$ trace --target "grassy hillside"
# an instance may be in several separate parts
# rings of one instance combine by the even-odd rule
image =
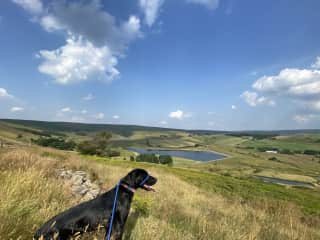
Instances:
[[[126,239],[258,239],[318,239],[320,235],[319,205],[318,195],[314,195],[307,190],[295,191],[271,184],[261,184],[244,180],[237,183],[236,179],[217,175],[212,175],[195,171],[166,167],[161,167],[151,164],[141,164],[118,160],[98,159],[89,159],[85,157],[80,157],[73,153],[66,153],[59,151],[35,147],[1,150],[0,165],[2,187],[0,191],[0,239],[30,239],[35,228],[55,214],[77,203],[79,199],[71,196],[68,186],[55,176],[55,169],[63,167],[67,169],[80,169],[91,173],[102,185],[103,189],[107,189],[115,185],[119,178],[134,167],[144,167],[159,179],[156,194],[139,191],[135,197],[133,207],[126,230]],[[98,239],[102,239],[101,233],[96,233]],[[85,239],[93,239],[91,235]],[[300,210],[305,209],[307,214]],[[303,206],[308,201],[308,205]]]
[[[159,179],[156,194],[139,191],[135,197],[133,207],[126,229],[125,239],[281,239],[320,239],[320,155],[302,154],[305,149],[320,150],[320,134],[313,133],[277,135],[245,134],[215,134],[190,132],[155,128],[132,128],[123,135],[123,131],[114,132],[110,145],[121,153],[118,157],[108,158],[80,155],[76,152],[51,149],[32,145],[30,139],[47,135],[80,141],[91,138],[100,128],[85,125],[86,131],[78,124],[53,123],[16,121],[0,121],[0,180],[2,184],[0,191],[0,239],[30,239],[36,227],[40,226],[45,220],[80,201],[78,197],[72,195],[68,184],[57,177],[56,170],[61,168],[75,170],[85,170],[105,191],[115,185],[117,181],[131,169],[139,167],[145,168]],[[134,153],[127,151],[124,146],[134,146],[148,148],[218,151],[228,155],[227,159],[204,163],[175,157],[173,167],[128,161]],[[262,182],[255,176],[265,176],[311,183],[313,187],[294,187]],[[269,147],[290,150],[290,154],[281,153],[271,154],[258,150]],[[93,234],[99,239],[103,239],[102,233]],[[82,239],[94,239],[92,234]]]

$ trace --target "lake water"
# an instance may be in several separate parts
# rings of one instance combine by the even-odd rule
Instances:
[[[140,154],[150,154],[165,155],[169,155],[175,157],[179,157],[192,160],[205,162],[213,160],[220,160],[226,157],[225,155],[220,154],[212,152],[202,151],[197,151],[177,150],[162,150],[150,149],[146,149],[131,147],[126,149],[128,149],[128,150],[139,153]]]
[[[259,179],[260,179],[265,182],[277,183],[289,185],[294,186],[298,186],[311,187],[315,186],[312,183],[296,181],[289,180],[276,178],[260,176],[255,176]]]

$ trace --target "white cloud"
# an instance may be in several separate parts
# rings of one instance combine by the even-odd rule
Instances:
[[[63,28],[63,26],[59,23],[57,18],[56,18],[52,15],[45,15],[40,19],[40,23],[41,25],[46,31],[51,32],[58,30],[64,29]]]
[[[284,95],[306,97],[320,94],[320,70],[302,69],[292,69],[288,68],[280,71],[279,75],[271,76],[264,76],[258,79],[252,86],[255,90],[263,92],[279,94]]]
[[[237,108],[237,106],[233,105],[231,107],[232,110],[236,110]]]
[[[115,115],[114,114],[113,119],[119,119],[121,117],[119,115]]]
[[[98,113],[92,117],[95,117],[93,118],[100,120],[105,118],[105,114],[103,113]]]
[[[88,95],[83,97],[82,99],[86,101],[89,101],[94,99],[94,98],[93,94],[89,93]]]
[[[248,105],[254,107],[260,105],[274,106],[275,104],[276,103],[272,100],[268,98],[263,96],[261,97],[260,98],[256,92],[246,91],[245,92],[241,94],[241,98],[245,100]]]
[[[128,43],[141,35],[140,28],[140,19],[135,16],[130,16],[128,20],[124,22],[117,21],[116,18],[104,10],[101,0],[95,0],[93,1],[59,1],[52,3],[48,9],[48,13],[42,16],[40,23],[45,30],[49,32],[58,31],[62,31],[70,35],[77,37],[81,37],[87,40],[97,47],[99,47],[107,45],[113,53],[120,53],[127,47]]]
[[[159,124],[163,125],[167,125],[168,124],[167,121],[164,120],[159,122],[161,123]]]
[[[98,48],[88,41],[81,39],[82,38],[76,40],[71,38],[67,40],[66,45],[52,51],[44,50],[40,51],[39,56],[43,61],[39,67],[39,71],[52,77],[55,79],[57,83],[63,84],[67,84],[96,79],[103,81],[111,81],[119,75],[119,71],[115,67],[117,64],[117,58],[113,56],[109,48],[106,46]]]
[[[315,63],[312,64],[311,67],[316,69],[320,69],[320,57],[317,57]]]
[[[3,98],[13,98],[13,95],[9,94],[7,90],[3,88],[0,88],[0,99]]]
[[[144,13],[145,17],[145,20],[148,26],[151,27],[154,23],[159,14],[160,9],[164,2],[164,0],[139,0],[139,3],[140,7]]]
[[[315,115],[311,114],[303,114],[299,115],[295,115],[293,118],[293,120],[300,124],[305,124],[309,122],[316,117]]]
[[[185,0],[189,3],[193,3],[202,5],[206,7],[211,10],[212,10],[216,9],[219,5],[219,0]]]
[[[12,0],[12,1],[20,6],[29,12],[33,14],[39,14],[43,12],[43,6],[41,1],[39,0]]]
[[[13,107],[9,110],[12,112],[20,112],[24,111],[24,108],[20,107]]]
[[[41,73],[48,75],[53,78],[58,84],[67,84],[93,80],[111,81],[120,75],[116,66],[120,57],[125,57],[125,52],[130,42],[142,36],[140,23],[140,19],[136,16],[129,16],[128,20],[124,21],[120,21],[104,10],[103,5],[101,0],[84,1],[56,1],[43,6],[41,0],[12,0],[28,11],[33,15],[33,21],[38,23],[47,31],[51,33],[59,31],[66,36],[66,44],[54,50],[41,50],[37,55],[42,61],[38,68]]]
[[[71,112],[72,112],[71,108],[69,107],[64,107],[66,108],[62,108],[60,111],[64,113]]]
[[[318,69],[320,66],[320,57],[317,57],[316,62],[311,65],[312,68],[301,69],[293,68],[286,68],[280,71],[279,74],[270,76],[264,76],[259,78],[253,83],[252,88],[256,91],[264,94],[269,97],[276,98],[285,98],[291,101],[292,103],[310,111],[320,111],[320,70]],[[245,93],[241,96],[247,101],[249,105],[256,107],[257,93],[248,94],[248,90],[246,95]]]
[[[185,118],[188,118],[192,116],[192,114],[190,113],[186,113],[181,110],[178,109],[177,111],[170,112],[169,115],[170,118],[173,118],[181,120]]]
[[[89,112],[85,109],[83,109],[82,111],[81,109],[81,114],[87,114]]]

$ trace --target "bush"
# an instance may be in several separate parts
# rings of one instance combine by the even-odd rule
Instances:
[[[158,157],[157,155],[153,154],[141,154],[137,156],[136,159],[137,162],[147,162],[152,163],[163,164],[172,165],[173,163],[172,157],[168,155],[161,155]],[[134,158],[132,158],[133,160],[130,159],[131,161],[134,161]]]
[[[109,157],[118,157],[120,156],[120,152],[115,150],[109,149],[108,149],[104,152],[103,152],[102,156]]]
[[[84,141],[80,143],[79,143],[77,147],[77,150],[82,154],[93,155],[97,154],[97,146],[91,142],[89,141]]]
[[[320,154],[320,151],[312,150],[305,150],[303,153],[307,155],[316,155]]]
[[[171,156],[169,155],[160,155],[159,158],[159,163],[164,164],[172,165],[173,164],[173,160]]]
[[[136,157],[136,161],[139,162],[146,162],[155,163],[159,163],[159,161],[158,157],[154,154],[140,154],[140,155]]]
[[[83,154],[94,155],[110,157],[116,156],[120,156],[120,152],[114,151],[108,149],[108,145],[109,141],[112,136],[112,134],[107,132],[100,132],[91,140],[87,140],[82,142],[78,144],[77,148],[80,153]]]
[[[291,155],[295,153],[293,152],[288,149],[283,149],[279,151],[279,153],[284,154],[286,154]]]
[[[75,146],[76,148],[76,144],[75,142],[71,140],[67,141],[62,138],[50,137],[52,138],[43,137],[41,137],[37,139],[31,139],[32,142],[38,145],[48,147],[56,148],[62,150],[74,150]]]

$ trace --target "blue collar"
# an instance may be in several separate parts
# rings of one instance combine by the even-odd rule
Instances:
[[[145,183],[150,177],[151,176],[147,175],[140,184],[140,186],[143,186]]]

